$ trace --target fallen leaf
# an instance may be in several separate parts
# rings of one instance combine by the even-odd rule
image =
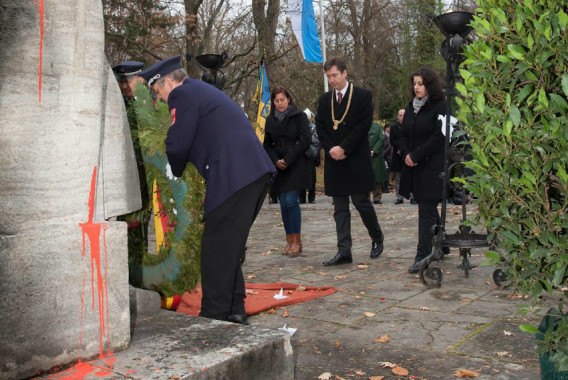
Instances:
[[[379,362],[379,363],[382,367],[389,368],[394,368],[398,366],[398,365],[393,363],[387,362]]]
[[[472,302],[472,299],[464,298],[460,300],[462,301],[460,302]]]
[[[390,341],[390,337],[389,339],[388,335],[384,335],[386,336],[379,336],[376,340],[375,342],[382,343],[386,343]]]
[[[479,377],[480,375],[481,374],[468,370],[461,369],[459,370],[454,372],[453,375],[453,376],[461,378],[466,377]]]
[[[488,284],[487,285],[491,284],[489,281],[485,281],[484,284]]]
[[[396,375],[403,376],[408,376],[409,372],[408,370],[402,367],[398,366],[392,368],[392,372]]]
[[[270,251],[263,252],[262,251],[261,256],[265,256],[270,255],[273,253],[269,250]]]
[[[317,346],[313,346],[312,349],[314,354],[317,355],[321,354],[321,353],[318,348]]]
[[[339,348],[340,347],[340,343],[338,339],[337,338],[335,344],[336,342],[336,347]]]
[[[304,291],[306,290],[305,286],[299,285],[297,289],[295,290],[298,291]]]
[[[336,280],[339,280],[347,278],[347,276],[343,275],[337,275],[333,278]]]
[[[513,335],[514,334],[508,331],[504,330],[503,331],[504,335],[509,336]]]
[[[367,317],[374,317],[376,314],[375,313],[367,312],[362,313]]]
[[[384,378],[384,376],[372,376],[367,379],[369,380],[383,380]]]
[[[284,310],[281,316],[283,318],[289,317],[290,314],[289,313],[286,308],[285,310],[284,308]]]
[[[500,351],[502,352],[496,352],[497,355],[502,357],[504,356],[508,357],[512,357],[512,356],[509,352],[505,351]]]
[[[293,291],[292,290],[288,290],[287,289],[286,294],[293,294]]]
[[[364,291],[360,292],[361,295],[365,295],[366,293],[367,292],[362,292]]]
[[[359,299],[363,298],[362,297],[357,295],[355,296],[354,297],[354,298]]]
[[[344,378],[337,375],[335,375],[335,380],[346,380]]]
[[[247,279],[252,279],[256,277],[255,275],[249,275],[248,274]]]
[[[316,271],[315,273],[322,276],[326,276],[329,275],[325,272],[320,271]]]
[[[326,373],[322,373],[318,378],[318,380],[330,380],[332,375],[331,374],[330,372],[324,372]]]
[[[247,294],[256,295],[260,293],[254,291],[251,289],[246,289],[245,293]]]
[[[304,268],[301,269],[304,271],[312,270],[313,268],[313,266],[308,266]]]
[[[361,370],[357,370],[355,373],[360,376],[366,375],[364,374],[366,373]]]
[[[277,310],[276,312],[276,309],[269,309],[269,310],[265,312],[268,314],[276,314]]]
[[[369,267],[369,265],[367,264],[358,264],[358,269],[368,269]]]
[[[419,307],[421,308],[418,310],[423,311],[431,310],[427,307]]]

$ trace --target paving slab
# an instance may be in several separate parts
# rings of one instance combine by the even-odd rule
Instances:
[[[455,379],[454,373],[462,368],[480,373],[478,379],[539,379],[538,359],[532,336],[521,332],[518,325],[528,322],[516,313],[518,305],[527,301],[514,296],[511,290],[498,290],[492,280],[493,267],[480,265],[486,260],[483,249],[471,250],[470,262],[475,265],[467,278],[458,266],[462,261],[456,248],[443,260],[434,264],[444,271],[441,288],[431,289],[424,287],[417,275],[408,275],[407,270],[414,260],[417,240],[417,206],[407,203],[394,206],[394,194],[383,194],[383,205],[376,206],[378,218],[385,235],[385,251],[377,260],[369,259],[370,239],[356,211],[352,206],[353,264],[325,268],[320,261],[334,257],[337,247],[331,199],[317,195],[315,205],[302,205],[302,227],[303,255],[292,260],[279,254],[261,256],[268,248],[285,246],[278,205],[263,207],[251,231],[248,243],[250,254],[243,268],[246,274],[250,267],[256,277],[251,282],[270,282],[270,273],[276,269],[294,282],[315,286],[335,286],[339,291],[332,295],[286,307],[286,311],[277,308],[273,314],[263,313],[248,318],[254,326],[273,329],[285,325],[299,329],[291,338],[296,364],[296,380],[315,379],[326,372],[343,379],[367,379],[372,376],[382,376],[386,379],[404,378],[423,379]],[[459,225],[461,208],[448,205],[446,231],[453,234]],[[384,361],[397,364],[409,371],[409,375],[400,377],[393,374],[392,369],[383,366]],[[389,343],[377,343],[378,336],[389,336]],[[357,264],[367,264],[367,268],[361,270]]]

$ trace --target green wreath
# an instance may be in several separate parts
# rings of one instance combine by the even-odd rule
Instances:
[[[205,190],[204,181],[193,165],[188,165],[181,178],[175,178],[168,171],[164,140],[171,122],[168,106],[161,102],[154,102],[148,89],[144,85],[138,84],[135,90],[136,100],[132,104],[135,116],[131,129],[135,150],[140,152],[146,180],[140,183],[145,184],[150,200],[144,203],[141,210],[127,216],[126,220],[129,224],[148,223],[152,215],[152,196],[154,192],[154,180],[158,186],[161,203],[158,211],[160,216],[167,215],[171,229],[169,232],[164,231],[165,239],[156,255],[152,248],[147,249],[144,243],[143,229],[129,229],[129,268],[131,284],[138,287],[155,290],[166,296],[183,293],[195,288],[200,278],[200,248],[203,229],[202,219]]]

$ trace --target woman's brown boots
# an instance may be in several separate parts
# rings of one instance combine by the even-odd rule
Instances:
[[[301,235],[299,232],[298,234],[294,234],[286,235],[287,245],[283,252],[283,255],[289,255],[287,254],[295,255],[299,254],[302,252],[302,248]]]
[[[293,235],[289,234],[291,235],[286,235],[286,241],[287,243],[285,248],[282,253],[284,255],[290,254],[289,253],[289,252],[292,242],[292,237]]]

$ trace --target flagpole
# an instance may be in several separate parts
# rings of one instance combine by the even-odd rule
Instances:
[[[320,16],[320,22],[321,26],[323,51],[322,50],[323,59],[323,63],[325,63],[327,59],[326,56],[326,36],[324,24],[324,14],[322,4],[322,0],[319,0]],[[326,93],[329,90],[327,78],[324,71],[324,89]]]

